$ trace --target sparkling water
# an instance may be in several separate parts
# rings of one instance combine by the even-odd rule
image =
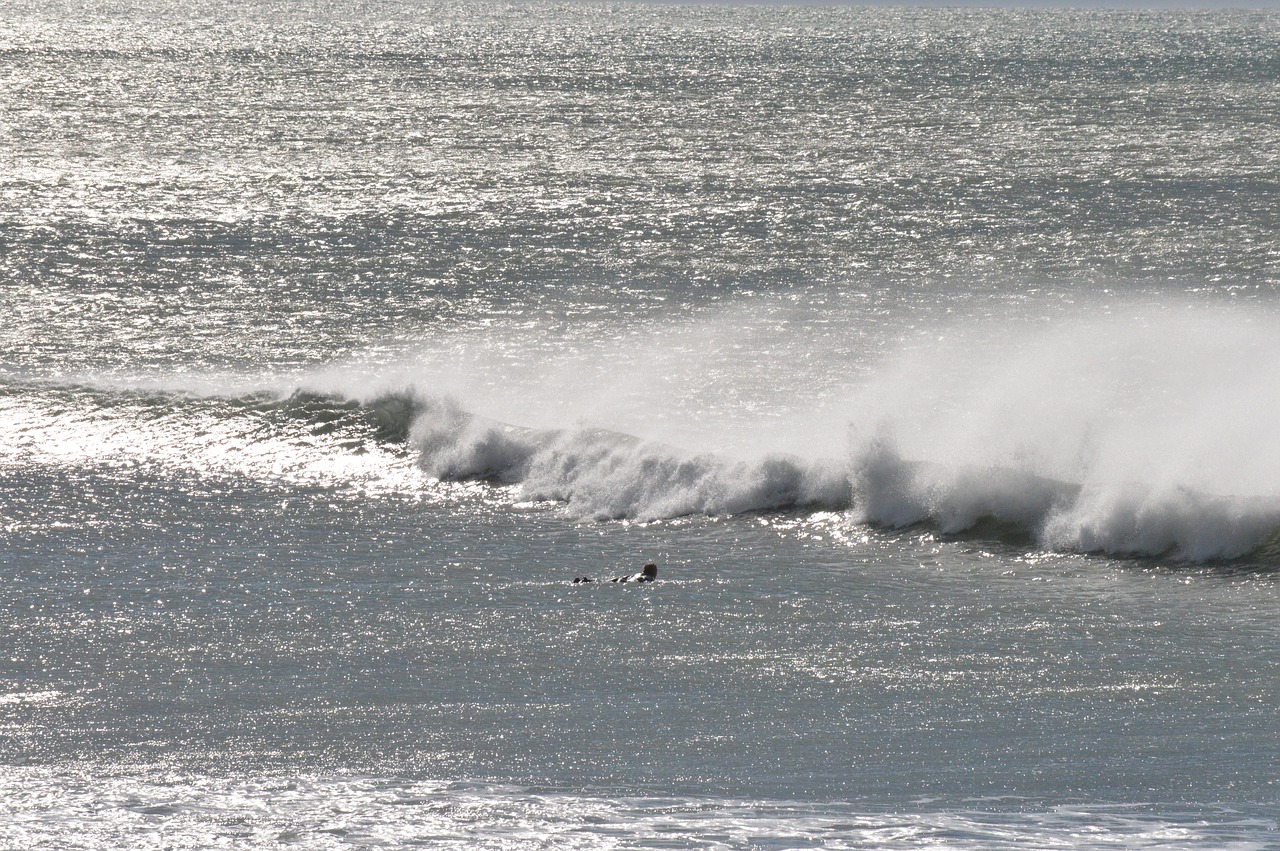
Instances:
[[[1280,441],[1280,13],[1160,12],[539,4],[141,2],[66,4],[17,0],[0,13],[0,612],[0,848],[1274,848],[1280,744]],[[660,567],[655,583],[609,583],[651,561]]]

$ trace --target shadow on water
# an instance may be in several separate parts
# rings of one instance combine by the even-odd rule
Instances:
[[[1245,554],[1233,558],[1189,559],[1179,555],[1174,545],[1163,552],[1151,554],[1094,552],[1082,554],[1104,560],[1114,565],[1146,571],[1205,574],[1223,577],[1271,579],[1280,579],[1280,528],[1265,541]],[[984,516],[966,530],[943,534],[927,523],[917,524],[916,528],[927,531],[938,540],[979,547],[994,545],[1019,552],[1043,549],[1033,531],[1019,524]]]
[[[1075,556],[1124,570],[1182,575],[1202,575],[1222,578],[1280,580],[1280,529],[1260,545],[1237,557],[1193,560],[1179,554],[1173,545],[1161,553],[1114,553],[1103,551],[1076,552],[1047,549],[1034,529],[1018,523],[984,515],[966,528],[956,531],[943,531],[928,520],[902,526],[873,523],[862,524],[864,528],[895,539],[921,539],[937,544],[952,545],[976,552],[994,551],[996,555],[1010,559],[1024,559],[1030,554],[1037,556]],[[794,510],[784,513],[792,523],[802,524],[808,513]],[[780,512],[753,512],[763,517],[778,516]]]

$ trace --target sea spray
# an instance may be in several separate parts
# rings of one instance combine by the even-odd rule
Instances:
[[[612,429],[588,419],[592,386],[560,385],[558,376],[586,374],[558,354],[554,370],[522,370],[522,377],[543,376],[526,387],[506,386],[504,396],[538,401],[537,422],[555,422],[555,392],[565,393],[560,427],[533,429],[469,413],[490,406],[485,398],[424,401],[411,438],[424,469],[436,476],[490,478],[518,485],[525,498],[560,501],[575,517],[649,519],[798,507],[849,508],[855,521],[899,527],[923,522],[950,534],[993,520],[1050,549],[1175,556],[1195,560],[1241,556],[1264,542],[1280,524],[1280,500],[1270,482],[1280,480],[1280,452],[1270,434],[1280,407],[1280,336],[1267,318],[1230,311],[1131,305],[1112,316],[1067,324],[1049,333],[992,322],[960,328],[910,345],[846,388],[842,401],[803,409],[756,409],[754,434],[744,441],[751,414],[723,407],[740,384],[739,398],[760,399],[757,374],[743,370],[735,347],[719,363],[707,350],[685,376],[665,357],[648,371],[629,354],[626,368],[636,374],[625,393],[615,391],[601,411]],[[798,387],[833,386],[840,363],[809,349],[796,373]],[[783,324],[770,344],[772,357],[800,357],[802,335]],[[720,407],[706,417],[689,380],[695,371],[704,388],[713,374]],[[698,433],[697,450],[651,438],[654,433]],[[726,341],[723,322],[714,321],[704,337]],[[661,429],[652,429],[652,410],[666,411]],[[596,364],[598,375],[614,375],[611,366]],[[601,359],[598,347],[580,356]]]
[[[425,401],[409,435],[424,470],[442,478],[484,478],[519,484],[524,499],[562,501],[573,515],[595,519],[665,519],[694,513],[720,515],[798,506],[845,507],[848,503],[847,479],[838,465],[813,463],[795,457],[771,456],[749,462],[708,454],[692,454],[672,447],[599,428],[551,430],[523,429],[467,413],[453,399]]]
[[[981,468],[948,466],[905,461],[886,440],[876,440],[858,450],[851,467],[852,488],[856,496],[855,514],[861,521],[896,527],[930,522],[944,532],[962,532],[982,520],[990,519],[1026,530],[1035,530],[1054,506],[1069,498],[1079,488],[1068,483],[1050,480],[1025,471],[996,467]]]
[[[1280,334],[1274,318],[1236,311],[1142,305],[1106,318],[1064,324],[1047,334],[988,325],[985,340],[973,328],[902,356],[850,395],[851,447],[859,518],[896,527],[926,521],[945,531],[961,531],[986,518],[1016,525],[1047,549],[1150,555],[1169,554],[1192,560],[1236,557],[1252,551],[1280,527],[1280,449],[1272,427],[1280,415]]]
[[[852,370],[827,317],[827,350],[804,328],[805,313],[742,306],[696,321],[649,329],[639,337],[659,342],[699,341],[696,358],[674,358],[663,346],[633,347],[613,363],[606,340],[579,340],[568,354],[528,331],[455,334],[411,348],[382,365],[335,365],[288,383],[242,376],[225,385],[193,375],[190,388],[130,389],[115,378],[92,387],[48,384],[4,416],[14,447],[55,458],[99,455],[266,479],[385,482],[399,489],[419,487],[395,468],[404,455],[431,478],[489,480],[515,486],[521,499],[560,502],[569,515],[591,520],[665,518],[813,507],[847,511],[850,522],[899,527],[921,524],[952,534],[992,521],[1048,550],[1172,556],[1196,561],[1247,555],[1280,529],[1280,449],[1272,433],[1280,411],[1280,330],[1267,314],[1132,304],[1101,318],[1059,323],[1051,330],[992,321],[929,329],[881,360]],[[749,360],[791,362],[794,390],[784,394]],[[730,326],[760,326],[768,320],[773,336],[748,335],[761,349],[744,354]],[[96,409],[92,417],[59,416],[68,394]]]
[[[522,480],[537,442],[537,432],[489,420],[464,411],[455,399],[424,399],[408,435],[410,443],[418,453],[420,466],[433,476],[452,479],[467,478],[494,479],[507,482]]]

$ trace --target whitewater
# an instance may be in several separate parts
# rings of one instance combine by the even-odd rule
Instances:
[[[1280,127],[1274,107],[1280,20],[1274,12],[1000,10],[556,4],[273,3],[16,3],[0,19],[0,616],[0,848],[1266,848],[1276,845],[1280,634],[1280,300]],[[633,574],[653,560],[659,580],[639,586],[571,581]]]
[[[426,481],[486,481],[517,486],[513,500],[556,502],[571,516],[589,520],[666,520],[692,514],[719,516],[798,507],[843,512],[850,524],[899,528],[922,524],[948,534],[993,522],[1047,550],[1159,556],[1194,562],[1265,553],[1280,524],[1280,457],[1270,431],[1280,407],[1280,322],[1255,310],[1120,306],[1109,320],[1058,322],[1050,334],[982,323],[934,330],[860,370],[847,353],[825,351],[804,333],[806,313],[739,307],[673,328],[646,327],[632,354],[610,357],[615,341],[566,344],[571,354],[541,352],[504,329],[448,335],[437,352],[420,346],[383,364],[338,366],[296,378],[167,380],[151,383],[56,386],[50,400],[13,400],[6,446],[13,456],[47,455],[46,463],[81,463],[103,455],[261,475],[275,466],[278,477],[398,480],[396,487],[412,493]],[[247,438],[252,423],[284,410],[318,433],[349,423],[355,432],[326,440],[312,460],[295,450],[290,430]],[[142,441],[133,423],[140,407],[161,410],[187,399],[215,417],[220,404],[234,413],[210,432],[177,426],[169,412]],[[96,409],[75,423],[48,411],[78,387]],[[773,340],[754,344],[742,324],[769,313]],[[760,379],[754,362],[786,363],[789,384]],[[374,458],[348,457],[352,441],[374,448]],[[489,341],[494,335],[508,338],[497,353]],[[126,390],[132,404],[121,405],[113,391]]]

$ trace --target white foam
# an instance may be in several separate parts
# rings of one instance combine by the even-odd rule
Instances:
[[[1175,556],[1195,560],[1238,557],[1266,544],[1280,528],[1280,448],[1272,433],[1280,415],[1280,321],[1270,313],[1194,306],[1115,305],[1101,318],[1056,318],[1035,324],[993,320],[961,323],[919,334],[873,365],[841,342],[840,328],[865,333],[856,314],[819,315],[752,302],[680,320],[633,327],[517,324],[455,330],[381,357],[333,366],[281,385],[279,376],[262,377],[262,387],[333,394],[384,407],[389,398],[417,412],[408,436],[423,472],[439,479],[486,478],[517,485],[519,500],[557,500],[578,517],[653,519],[806,506],[849,510],[854,520],[893,526],[927,523],[945,532],[960,532],[988,519],[1015,527],[1047,549]],[[150,457],[291,480],[395,479],[397,489],[419,487],[374,443],[363,456],[331,451],[325,437],[266,431],[201,409],[194,418],[175,412],[156,420],[122,408],[51,413],[47,404],[10,396],[0,419],[10,452],[72,462],[98,455]],[[196,393],[227,384],[191,378]]]
[[[897,526],[926,522],[946,532],[962,531],[987,518],[1022,529],[1046,548],[1126,554],[1171,554],[1193,560],[1237,557],[1261,545],[1280,527],[1280,445],[1272,439],[1273,423],[1280,420],[1280,322],[1267,314],[1220,309],[1131,305],[1108,317],[1026,327],[993,321],[948,329],[939,336],[912,341],[865,377],[849,376],[840,401],[800,405],[807,387],[833,388],[844,362],[799,346],[813,340],[779,326],[770,356],[795,358],[797,391],[789,401],[761,408],[760,374],[744,366],[725,322],[707,322],[698,356],[683,370],[665,355],[647,364],[627,357],[628,390],[600,395],[598,383],[578,381],[589,367],[559,354],[545,371],[528,366],[539,359],[514,357],[526,367],[499,395],[460,396],[447,415],[432,403],[416,432],[428,471],[445,476],[491,476],[520,484],[528,498],[561,500],[578,516],[658,518],[690,513],[718,514],[810,504],[841,508],[854,493],[853,515],[862,521]],[[720,383],[712,416],[699,392],[709,373]],[[520,429],[463,414],[503,410]],[[599,348],[578,347],[578,357],[592,361],[606,357]],[[591,401],[603,397],[599,420],[590,418]],[[729,350],[722,361],[712,358],[713,343]],[[659,440],[667,435],[692,436],[687,443]],[[595,366],[599,375],[616,375],[613,367]],[[521,418],[515,399],[533,411]],[[649,414],[667,412],[656,428]]]
[[[470,415],[450,401],[426,403],[411,432],[410,440],[421,453],[423,467],[435,476],[488,477],[520,484],[522,499],[562,501],[574,515],[599,519],[660,519],[695,513],[723,514],[799,505],[846,505],[847,483],[842,473],[792,457],[771,456],[748,462],[712,455],[693,455],[668,446],[601,429],[584,428],[544,431],[517,428]]]
[[[899,358],[870,385],[852,395],[848,407],[856,436],[851,447],[863,519],[897,526],[927,520],[948,531],[965,528],[984,516],[1021,525],[1048,548],[1136,554],[1172,553],[1195,560],[1244,555],[1280,528],[1280,450],[1271,425],[1280,417],[1280,325],[1274,318],[1239,311],[1143,308],[1119,317],[1063,325],[1044,332],[996,328],[987,342],[963,335]]]

